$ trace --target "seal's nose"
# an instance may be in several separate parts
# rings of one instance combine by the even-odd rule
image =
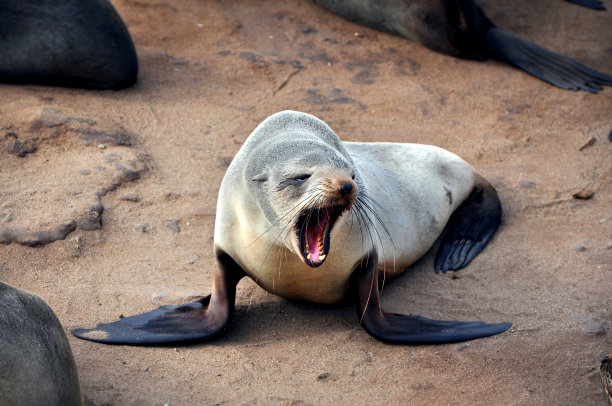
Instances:
[[[343,197],[346,196],[351,193],[353,189],[353,185],[351,182],[345,181],[344,181],[341,186],[340,188],[340,192]]]

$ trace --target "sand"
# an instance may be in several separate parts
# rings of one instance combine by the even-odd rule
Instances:
[[[488,247],[464,271],[434,275],[432,254],[384,288],[385,309],[436,318],[514,322],[512,329],[502,335],[464,343],[434,346],[387,345],[372,338],[359,326],[354,305],[324,306],[275,297],[245,278],[238,286],[236,318],[224,336],[213,341],[189,346],[153,348],[102,345],[68,337],[75,355],[86,405],[214,405],[509,404],[604,405],[604,399],[596,368],[601,352],[612,351],[612,146],[607,136],[612,128],[612,87],[597,95],[557,89],[503,63],[466,61],[442,55],[409,41],[352,24],[309,1],[192,1],[113,0],[134,38],[140,62],[138,85],[122,91],[93,91],[35,86],[0,85],[0,241],[0,280],[39,295],[52,306],[67,331],[148,310],[160,305],[181,303],[210,292],[213,267],[213,231],[217,191],[229,162],[254,127],[268,115],[286,108],[311,113],[326,121],[343,140],[429,143],[443,147],[465,158],[496,186],[504,208],[502,226]],[[605,72],[612,74],[612,10],[597,12],[557,0],[507,0],[486,4],[485,11],[499,26]]]

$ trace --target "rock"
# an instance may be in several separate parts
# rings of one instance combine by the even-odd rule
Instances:
[[[135,226],[135,230],[137,231],[141,231],[143,233],[147,233],[150,231],[150,227],[148,223],[143,223],[145,224],[138,224]]]
[[[605,335],[606,331],[604,327],[600,324],[594,321],[590,321],[589,323],[584,326],[583,331],[588,334],[597,335]]]
[[[30,140],[23,142],[19,140],[17,135],[12,132],[8,132],[4,137],[9,140],[6,143],[6,151],[19,157],[24,157],[28,154],[31,154],[36,152],[38,148],[34,140]]]
[[[591,137],[590,139],[579,148],[579,151],[582,151],[587,148],[593,145],[594,145],[597,140],[595,137]]]
[[[134,193],[127,193],[118,198],[123,201],[138,202],[142,199],[140,197],[138,194]]]
[[[536,183],[532,181],[520,181],[519,184],[521,187],[526,188],[534,188],[536,185]]]
[[[161,293],[157,294],[152,296],[152,301],[153,305],[159,305],[161,302],[165,297],[165,295]]]
[[[176,233],[180,232],[179,221],[178,219],[169,219],[166,224],[169,229],[173,232]]]
[[[591,198],[594,194],[594,191],[590,189],[586,188],[572,195],[575,199],[587,200]]]

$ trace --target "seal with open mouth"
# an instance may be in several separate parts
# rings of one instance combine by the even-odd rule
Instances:
[[[285,111],[270,116],[254,130],[230,164],[219,191],[214,241],[217,264],[211,295],[197,302],[178,306],[172,305],[110,323],[100,324],[95,329],[77,329],[72,332],[78,337],[106,343],[149,344],[199,340],[220,334],[233,316],[237,282],[246,275],[265,289],[277,295],[323,303],[336,303],[348,297],[357,297],[359,320],[368,333],[383,341],[405,343],[436,343],[462,341],[497,334],[507,330],[512,324],[431,320],[424,317],[386,313],[380,307],[379,279],[398,275],[421,257],[440,239],[440,250],[435,262],[436,272],[459,269],[467,265],[485,246],[500,224],[501,206],[494,188],[463,160],[448,151],[432,146],[412,144],[342,142],[322,120],[304,113]]]

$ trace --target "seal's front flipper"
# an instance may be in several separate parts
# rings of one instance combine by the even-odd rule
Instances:
[[[484,248],[499,226],[501,221],[501,204],[494,188],[484,179],[480,178],[470,195],[452,215],[442,234],[440,246],[434,265],[436,273],[460,269],[468,265],[477,254]]]
[[[84,339],[103,343],[140,345],[165,344],[196,341],[214,337],[224,330],[233,316],[237,283],[245,274],[238,264],[222,250],[216,249],[217,267],[214,278],[212,294],[198,301],[182,305],[168,305],[142,314],[123,318],[117,321],[109,323],[101,323],[92,329],[76,329],[72,331],[75,336]]]
[[[602,85],[612,86],[612,76],[597,71],[569,58],[553,52],[496,27],[492,27],[487,32],[484,39],[486,47],[496,57],[511,63],[538,78],[561,88],[571,90],[583,90],[595,94],[603,89]]]
[[[211,323],[207,323],[206,318],[210,296],[198,301],[182,305],[167,305],[142,314],[123,318],[117,321],[109,323],[99,323],[94,329],[72,329],[72,334],[80,338],[103,343],[126,344],[150,344],[171,343],[185,341],[193,341],[213,336],[219,329]]]
[[[377,268],[377,260],[376,253],[371,253],[357,265],[352,276],[352,281],[357,290],[358,300],[358,313],[363,327],[371,335],[379,340],[387,342],[411,344],[424,344],[447,343],[462,341],[485,337],[501,333],[509,329],[513,323],[500,323],[490,324],[478,321],[474,322],[448,321],[434,320],[418,316],[386,313],[381,309],[379,292],[379,272]]]
[[[606,10],[606,7],[598,0],[566,0],[568,1],[579,5],[597,10]]]

